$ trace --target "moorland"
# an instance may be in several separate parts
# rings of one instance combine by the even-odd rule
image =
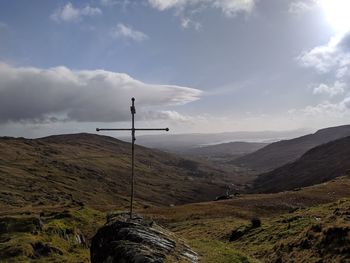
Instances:
[[[173,232],[188,243],[198,254],[201,262],[349,262],[350,248],[350,126],[339,126],[325,129],[302,137],[265,144],[246,142],[212,145],[189,150],[182,154],[171,153],[138,145],[136,149],[136,212]],[[89,134],[72,134],[33,139],[0,137],[0,262],[90,262],[89,248],[91,239],[112,212],[128,211],[130,186],[130,144],[111,137]]]

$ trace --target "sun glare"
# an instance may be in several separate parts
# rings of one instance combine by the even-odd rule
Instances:
[[[324,11],[327,19],[331,26],[338,32],[343,33],[350,30],[350,0],[320,0],[321,4]]]

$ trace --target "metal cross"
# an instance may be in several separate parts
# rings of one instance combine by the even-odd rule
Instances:
[[[134,151],[136,138],[135,135],[135,131],[169,131],[169,128],[135,128],[135,123],[134,116],[136,113],[135,104],[134,106],[135,100],[135,98],[131,98],[132,104],[130,108],[132,116],[132,128],[122,128],[118,129],[110,128],[96,128],[96,132],[103,131],[131,131],[132,141],[132,152],[131,167],[132,165],[131,172],[131,189],[130,210],[130,219],[132,219],[133,211],[134,188],[134,181],[135,183],[134,176],[134,162],[135,158]]]

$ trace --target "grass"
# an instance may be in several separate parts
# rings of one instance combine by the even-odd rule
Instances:
[[[89,262],[90,257],[88,247],[90,239],[98,227],[102,226],[105,220],[104,214],[89,208],[76,208],[71,210],[59,211],[45,210],[42,214],[40,224],[38,220],[38,215],[20,215],[0,218],[3,230],[0,234],[0,254],[1,262],[28,262],[29,260],[37,262]]]
[[[77,134],[52,137],[32,140],[20,138],[0,138],[0,182],[2,186],[0,190],[0,213],[5,213],[25,207],[52,205],[67,206],[82,203],[95,209],[107,211],[126,208],[129,202],[130,165],[130,145],[109,137],[86,134]],[[139,207],[153,205],[162,205],[179,204],[212,200],[218,195],[223,193],[227,184],[238,183],[242,178],[238,172],[231,172],[203,163],[186,160],[177,156],[158,151],[136,146],[136,198]]]
[[[242,196],[238,199],[218,202],[212,202],[197,204],[192,204],[169,208],[154,208],[143,211],[150,217],[166,226],[178,235],[186,239],[191,246],[201,255],[203,262],[276,262],[280,260],[284,262],[302,262],[306,258],[315,263],[323,257],[331,262],[342,262],[346,256],[345,252],[350,246],[350,240],[346,233],[350,227],[349,223],[350,205],[350,193],[348,189],[349,178],[345,177],[328,183],[303,189],[299,191],[267,195],[252,195]],[[232,231],[239,228],[243,229],[250,225],[250,219],[254,216],[259,216],[262,222],[262,227],[250,229],[240,238],[233,242],[228,241]],[[329,248],[323,240],[328,240],[338,233],[344,234],[338,240],[345,240],[345,244],[338,245],[337,239],[333,240],[335,249]],[[310,248],[303,248],[305,242],[312,244]],[[314,232],[318,227],[320,232]]]
[[[273,194],[262,194],[242,195],[233,199],[216,202],[207,202],[178,205],[188,202],[210,200],[214,192],[207,190],[214,185],[220,191],[220,171],[210,168],[211,173],[194,174],[182,167],[177,166],[180,160],[176,157],[139,147],[136,168],[138,174],[136,187],[137,197],[136,208],[137,212],[156,221],[187,241],[201,257],[201,262],[267,262],[280,259],[287,263],[290,258],[301,261],[303,257],[317,260],[320,256],[311,248],[302,250],[301,245],[308,242],[314,246],[322,246],[322,240],[331,238],[326,233],[345,233],[350,222],[344,219],[350,211],[350,200],[340,198],[350,198],[350,178],[346,177],[300,190]],[[105,222],[107,211],[125,210],[129,202],[129,189],[124,186],[129,184],[129,147],[120,142],[105,142],[82,139],[67,143],[64,138],[63,142],[20,140],[0,141],[0,145],[7,154],[0,157],[0,182],[2,186],[0,192],[0,262],[89,262],[89,251],[87,247],[90,239]],[[249,226],[251,217],[260,217],[263,226],[248,231],[240,238],[232,243],[228,241],[232,230]],[[339,263],[346,245],[336,244],[335,248],[323,251],[325,256],[334,256]],[[78,242],[77,238],[84,236],[87,242]],[[43,226],[38,223],[40,213]],[[321,232],[314,231],[319,224]],[[202,173],[206,168],[199,164]]]
[[[350,198],[344,198],[335,202],[310,206],[290,213],[285,213],[283,209],[279,213],[261,217],[262,225],[256,228],[249,229],[242,237],[232,242],[228,241],[232,230],[246,227],[250,225],[250,219],[245,217],[251,207],[241,207],[241,216],[237,217],[237,212],[227,202],[231,201],[196,204],[185,206],[173,207],[167,219],[164,212],[171,208],[159,208],[160,221],[179,237],[184,239],[199,255],[202,262],[214,263],[219,262],[247,263],[268,262],[274,262],[279,259],[283,259],[283,262],[289,262],[290,253],[293,253],[293,259],[297,261],[305,257],[315,261],[320,258],[318,253],[312,249],[301,249],[300,244],[309,236],[313,236],[312,242],[320,248],[321,241],[326,238],[325,233],[336,226],[344,230],[350,224],[345,220],[350,212]],[[79,244],[76,239],[76,235],[83,235],[88,241],[105,221],[106,214],[87,207],[63,208],[59,211],[55,209],[44,208],[41,217],[44,223],[43,229],[39,229],[37,220],[39,214],[29,212],[0,218],[0,222],[6,222],[8,231],[0,231],[0,259],[5,260],[0,262],[53,262],[89,262],[89,250],[85,244]],[[39,244],[47,248],[49,252],[40,254],[34,247]],[[217,213],[220,206],[222,210],[231,207],[231,215]],[[200,206],[202,213],[195,215],[198,210],[188,211],[194,206]],[[325,250],[323,255],[331,257],[335,250]],[[309,232],[318,225],[322,228],[320,233]],[[152,216],[157,222],[156,208],[152,208]],[[343,259],[339,249],[336,255],[339,262]],[[335,211],[341,215],[334,220]],[[4,225],[0,225],[0,230],[4,229]]]
[[[199,254],[201,258],[201,262],[214,263],[255,263],[259,261],[254,260],[240,252],[234,249],[226,242],[216,240],[204,239],[199,238],[195,239],[189,241],[189,245]]]

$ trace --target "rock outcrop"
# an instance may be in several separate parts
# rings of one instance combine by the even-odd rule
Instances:
[[[109,218],[105,226],[99,229],[96,235],[93,237],[91,245],[91,262],[94,263],[150,263],[175,262],[188,262],[193,263],[198,262],[198,256],[191,248],[169,231],[157,225],[152,221],[148,221],[139,217],[130,221],[125,214],[115,217]]]

